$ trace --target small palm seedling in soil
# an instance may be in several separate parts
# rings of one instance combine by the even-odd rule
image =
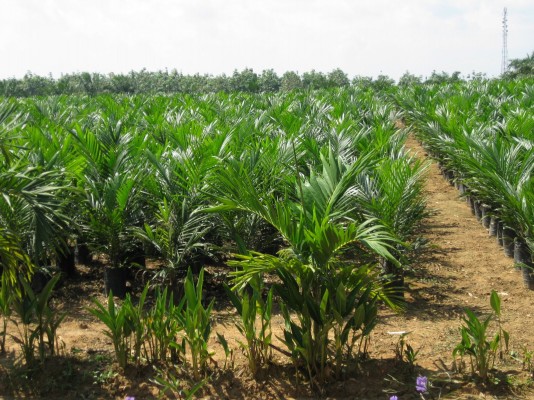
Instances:
[[[180,378],[169,371],[165,371],[156,368],[156,376],[152,381],[161,387],[161,394],[169,398],[190,400],[194,398],[196,393],[208,382],[208,378],[205,378],[194,385],[187,390],[183,382]]]
[[[91,313],[106,325],[107,329],[103,333],[110,338],[113,344],[116,360],[120,368],[124,369],[127,365],[133,344],[131,336],[135,329],[130,318],[129,312],[131,300],[128,294],[121,308],[116,306],[114,300],[112,291],[109,292],[107,308],[96,299],[93,300],[96,307],[88,309]]]
[[[11,308],[12,294],[8,286],[7,278],[7,274],[2,274],[0,284],[0,313],[2,317],[2,327],[0,333],[0,354],[5,354],[5,347],[7,332],[7,326],[11,313]]]
[[[409,366],[410,370],[410,372],[414,372],[415,368],[415,364],[420,350],[414,350],[412,346],[410,344],[406,344],[406,348],[404,353],[405,355],[405,359]]]
[[[501,319],[501,301],[496,291],[492,290],[490,298],[490,303],[492,308],[495,315],[495,318],[498,324],[499,330],[499,335],[500,339],[499,341],[500,347],[499,358],[502,360],[504,356],[505,352],[508,352],[509,340],[509,333],[503,329]]]
[[[523,358],[522,362],[523,366],[523,369],[531,373],[532,378],[534,379],[534,352],[533,350],[529,350],[525,347],[523,350]]]
[[[176,316],[182,312],[184,301],[182,300],[177,306],[174,302],[174,296],[165,288],[162,292],[158,290],[153,306],[146,313],[143,319],[145,334],[143,347],[145,359],[150,363],[163,362],[167,360],[168,354],[170,352],[172,362],[177,362],[179,358],[183,353],[183,348],[176,344],[177,335],[184,329]]]
[[[206,307],[202,304],[203,274],[202,269],[195,285],[192,273],[189,269],[184,285],[184,296],[179,303],[175,306],[172,294],[168,296],[168,291],[158,292],[153,307],[144,311],[145,300],[148,289],[148,284],[142,293],[138,304],[134,306],[129,293],[120,307],[115,304],[112,291],[108,297],[107,307],[95,299],[95,307],[88,309],[91,313],[103,322],[107,328],[104,332],[113,342],[116,359],[120,368],[124,369],[132,357],[137,364],[143,354],[148,362],[166,361],[169,351],[173,362],[185,359],[185,351],[189,349],[194,380],[199,382],[202,372],[206,370],[206,366],[211,354],[208,349],[208,343],[211,332],[211,312],[214,300]],[[178,337],[182,332],[182,339]]]
[[[95,299],[94,301],[95,307],[89,309],[90,312],[105,324],[107,328],[104,332],[113,342],[116,360],[121,368],[125,368],[131,358],[138,365],[143,357],[148,363],[167,362],[169,350],[173,361],[177,361],[179,357],[183,352],[183,347],[176,342],[178,333],[183,330],[181,316],[185,299],[175,306],[172,293],[169,297],[167,289],[162,292],[157,292],[153,307],[145,309],[146,301],[149,286],[147,283],[136,305],[132,301],[129,293],[120,307],[115,304],[112,291],[108,296],[107,307]]]
[[[492,291],[491,305],[494,312],[483,320],[479,319],[471,310],[465,309],[466,316],[463,318],[464,324],[460,329],[461,337],[461,341],[455,348],[453,352],[453,357],[461,356],[461,358],[466,355],[469,356],[471,369],[472,374],[478,374],[482,381],[487,382],[489,371],[493,368],[500,342],[504,340],[507,344],[509,336],[507,332],[503,330],[499,323],[499,331],[490,339],[488,329],[491,321],[496,317],[500,317],[500,300],[496,292]],[[464,362],[460,359],[460,366]]]
[[[514,360],[519,361],[522,365],[523,370],[529,372],[534,380],[534,350],[529,350],[526,346],[522,346],[521,353],[520,355],[517,351],[511,351],[511,356]]]
[[[185,295],[185,304],[184,308],[178,317],[183,327],[184,339],[189,348],[193,378],[196,382],[200,381],[201,375],[206,370],[208,362],[212,354],[208,348],[208,344],[211,333],[211,313],[214,303],[214,298],[206,308],[203,304],[203,285],[204,269],[201,270],[195,286],[191,270],[189,269],[184,283]]]
[[[395,351],[395,356],[396,360],[402,363],[405,362],[407,363],[410,373],[413,373],[415,369],[415,363],[420,350],[416,350],[407,342],[406,337],[411,332],[404,332],[400,334],[400,336]]]
[[[225,285],[226,292],[241,318],[240,322],[236,325],[238,329],[245,338],[245,342],[239,342],[240,346],[247,357],[249,366],[251,373],[255,375],[263,365],[267,363],[271,357],[271,351],[270,347],[272,337],[271,324],[273,297],[273,288],[268,291],[267,296],[263,298],[262,293],[264,288],[262,276],[258,276],[249,282],[251,291],[243,290],[241,292],[235,293]]]
[[[55,355],[59,349],[59,343],[57,339],[57,329],[67,314],[62,313],[58,313],[50,307],[50,301],[53,289],[61,276],[56,275],[46,284],[42,291],[38,293],[34,292],[29,283],[24,280],[21,281],[23,288],[23,295],[14,297],[12,301],[13,311],[20,321],[12,319],[19,331],[20,337],[12,337],[21,346],[22,356],[27,367],[32,367],[36,361],[35,354],[37,349],[38,359],[42,364],[48,355]]]
[[[232,347],[231,349],[224,335],[217,332],[217,339],[219,343],[223,348],[225,355],[225,361],[223,367],[223,369],[229,368],[227,367],[233,368],[234,364],[234,358],[233,360],[234,353]]]

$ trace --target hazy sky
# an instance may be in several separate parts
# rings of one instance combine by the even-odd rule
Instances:
[[[291,70],[301,73],[313,70],[327,72],[339,67],[352,77],[356,75],[376,76],[382,73],[396,79],[406,71],[427,77],[433,70],[451,72],[458,70],[466,75],[474,71],[494,76],[500,73],[502,41],[502,15],[504,6],[508,8],[508,45],[510,58],[521,58],[534,51],[534,1],[528,0],[224,0],[0,0],[0,78],[21,77],[28,71],[41,75],[52,73],[57,79],[61,74],[84,71],[107,73],[146,69],[151,71],[175,68],[184,73],[231,74],[234,69],[252,68],[257,72],[271,68],[280,73]]]

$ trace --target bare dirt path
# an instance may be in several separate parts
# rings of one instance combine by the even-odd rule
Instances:
[[[417,360],[417,365],[434,372],[452,366],[452,350],[460,342],[459,329],[464,308],[468,308],[480,315],[490,313],[490,294],[493,289],[498,292],[502,301],[503,325],[510,334],[510,349],[522,355],[525,348],[534,350],[534,291],[524,290],[521,274],[513,269],[513,259],[507,258],[496,241],[471,213],[470,208],[460,196],[458,191],[442,177],[435,162],[429,165],[426,187],[428,205],[433,215],[426,220],[423,234],[431,242],[422,259],[415,263],[413,277],[409,279],[408,308],[405,315],[386,317],[376,330],[374,350],[383,355],[383,349],[394,348],[399,337],[388,333],[394,331],[408,331],[407,341],[415,348],[420,350]],[[411,137],[406,144],[419,157],[428,159],[425,150]],[[521,364],[510,362],[496,367],[505,370],[521,370]],[[528,398],[534,398],[534,391],[524,394]],[[517,398],[514,393],[510,398]]]

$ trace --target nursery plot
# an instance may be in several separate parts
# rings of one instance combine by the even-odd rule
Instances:
[[[17,266],[25,262],[27,274],[48,263],[64,273],[49,305],[59,315],[67,314],[57,329],[57,356],[50,355],[49,320],[38,318],[24,324],[20,308],[2,310],[11,315],[1,373],[6,377],[0,391],[10,395],[73,398],[82,394],[88,398],[153,398],[163,389],[170,397],[189,393],[214,398],[386,397],[388,393],[410,398],[417,395],[414,382],[418,374],[429,376],[431,395],[450,392],[465,394],[475,390],[508,395],[528,380],[528,352],[532,347],[524,322],[532,299],[529,294],[517,301],[518,291],[492,284],[505,266],[490,254],[497,245],[481,231],[472,249],[476,225],[468,214],[453,226],[456,215],[469,211],[425,159],[404,150],[408,131],[398,126],[400,115],[385,95],[351,89],[255,96],[235,94],[165,97],[120,97],[28,99],[8,110],[4,125],[0,216],[17,255],[3,263],[5,293],[16,299],[20,290],[40,296],[38,286],[17,287]],[[463,307],[489,313],[489,295],[494,288],[502,299],[502,318],[516,362],[506,355],[502,370],[519,369],[522,356],[527,371],[516,374],[514,384],[481,386],[464,384],[461,376],[438,368],[450,369],[453,348],[458,344]],[[25,332],[36,332],[27,343],[30,352],[20,354],[18,347]],[[15,177],[34,183],[30,190],[22,190]],[[40,317],[41,309],[27,304],[29,317]],[[399,347],[399,332],[409,332]],[[425,189],[423,178],[427,172],[431,177]],[[18,304],[7,297],[3,304]],[[459,279],[469,273],[477,278]]]
[[[503,301],[504,324],[511,336],[510,348],[521,357],[523,348],[534,348],[534,343],[529,327],[534,317],[532,292],[526,292],[516,284],[518,276],[493,239],[486,236],[465,202],[458,198],[458,192],[442,178],[437,167],[432,165],[427,182],[428,204],[436,213],[426,221],[423,230],[433,245],[417,264],[417,269],[408,279],[409,290],[407,294],[408,309],[405,315],[395,315],[385,310],[381,311],[381,321],[373,333],[370,349],[371,360],[353,377],[327,389],[330,397],[385,398],[384,389],[411,396],[409,384],[399,386],[389,375],[403,381],[407,374],[404,364],[394,360],[399,336],[390,332],[410,331],[405,340],[419,352],[416,363],[418,372],[443,378],[443,382],[434,385],[454,389],[454,398],[469,398],[485,391],[472,383],[456,381],[446,383],[444,368],[452,368],[452,350],[459,340],[460,317],[465,306],[484,314],[489,312],[489,294],[492,288],[499,292]],[[65,345],[66,359],[56,367],[62,370],[70,363],[72,385],[59,392],[57,381],[47,398],[54,398],[60,393],[63,398],[78,398],[81,393],[90,398],[113,398],[122,399],[127,395],[134,395],[138,398],[152,398],[159,390],[148,380],[152,373],[150,368],[139,373],[132,371],[124,377],[107,372],[111,361],[112,345],[100,332],[105,327],[86,311],[92,296],[105,300],[100,276],[86,267],[80,267],[83,279],[69,287],[61,288],[59,298],[69,315],[58,332]],[[246,361],[240,352],[236,351],[235,372],[221,373],[207,389],[206,396],[216,398],[300,398],[309,395],[305,386],[296,389],[289,360],[281,355],[275,357],[274,364],[268,370],[271,375],[268,379],[253,380],[245,371]],[[229,302],[216,310],[214,330],[225,334],[235,346],[240,334],[234,326],[236,318]],[[497,386],[486,395],[498,395],[502,398],[527,398],[534,393],[519,387]],[[521,362],[509,359],[499,368],[512,374],[518,382],[526,380],[526,372],[521,372]],[[224,352],[214,340],[212,347],[216,353],[214,357],[220,367],[224,362]],[[275,332],[281,333],[283,322],[281,316],[275,316]],[[53,378],[58,373],[52,369]]]

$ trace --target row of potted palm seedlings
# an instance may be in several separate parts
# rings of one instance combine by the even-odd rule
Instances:
[[[534,247],[532,197],[533,193],[532,176],[534,165],[533,141],[534,137],[534,120],[531,106],[534,101],[532,94],[532,84],[526,81],[518,88],[518,83],[493,82],[484,84],[473,82],[462,87],[419,88],[419,97],[413,96],[411,105],[415,111],[407,111],[406,116],[417,129],[418,135],[428,150],[437,160],[446,178],[456,185],[471,207],[474,214],[497,240],[507,256],[513,257],[517,268],[522,271],[524,286],[534,290],[534,277],[532,251]]]
[[[404,269],[425,210],[421,184],[426,167],[403,150],[407,132],[395,128],[398,115],[393,104],[371,92],[350,88],[308,92],[252,95],[240,94],[179,95],[174,97],[150,96],[55,97],[2,102],[5,117],[0,122],[1,175],[0,220],[14,246],[0,248],[4,272],[9,271],[14,283],[22,263],[31,268],[53,263],[74,274],[76,266],[62,262],[77,253],[80,260],[84,247],[104,263],[106,291],[124,297],[129,271],[149,272],[154,285],[171,289],[178,299],[188,266],[198,273],[205,264],[230,257],[236,269],[230,288],[242,300],[268,274],[275,274],[280,281],[273,286],[285,319],[284,343],[297,365],[305,365],[311,383],[320,384],[354,358],[355,343],[366,338],[375,325],[379,299],[396,308],[402,303]],[[146,268],[146,256],[159,261],[158,269]],[[16,256],[10,261],[5,254]]]

